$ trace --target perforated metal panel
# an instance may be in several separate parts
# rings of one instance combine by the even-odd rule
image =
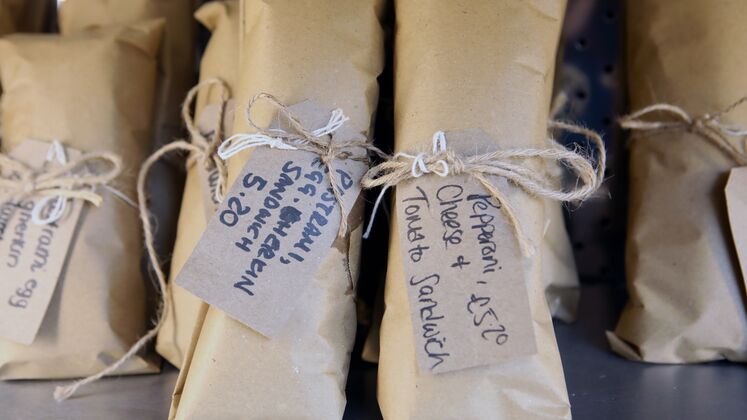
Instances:
[[[616,122],[617,117],[624,111],[625,101],[621,2],[616,0],[597,1],[571,0],[568,7],[560,49],[561,57],[556,84],[556,92],[564,94],[567,99],[559,114],[559,118],[575,121],[603,133],[608,153],[608,165],[605,183],[597,198],[588,201],[579,207],[567,207],[568,225],[580,274],[584,282],[596,282],[608,280],[621,280],[623,271],[626,194],[626,166],[623,136]],[[573,136],[565,136],[560,139],[565,143],[582,141]]]

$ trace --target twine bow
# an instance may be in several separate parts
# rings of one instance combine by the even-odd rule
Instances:
[[[401,152],[372,168],[364,176],[362,182],[363,188],[383,187],[374,205],[372,216],[364,237],[368,237],[378,208],[386,190],[404,181],[415,179],[430,173],[443,177],[465,174],[475,178],[499,205],[514,232],[523,256],[531,256],[535,250],[525,235],[513,208],[503,193],[490,181],[489,176],[500,176],[532,196],[562,201],[581,201],[591,196],[603,182],[606,159],[604,144],[600,136],[594,131],[564,122],[550,121],[549,126],[585,136],[597,151],[596,168],[589,157],[567,149],[552,140],[549,148],[504,149],[473,156],[463,156],[448,148],[445,134],[440,131],[434,134],[432,152],[414,155]],[[561,188],[562,179],[546,169],[535,169],[527,165],[531,160],[552,164],[562,164],[573,172],[579,181],[572,189]]]
[[[343,160],[348,159],[367,162],[369,158],[365,155],[357,156],[349,149],[360,148],[383,155],[378,149],[365,140],[353,140],[333,141],[332,135],[350,119],[339,108],[332,111],[329,121],[322,127],[310,131],[300,123],[287,106],[271,95],[266,93],[259,93],[252,98],[245,110],[246,119],[249,125],[255,129],[256,133],[241,133],[233,135],[224,141],[218,149],[218,155],[225,160],[244,150],[257,147],[267,147],[284,150],[298,150],[307,151],[318,155],[322,164],[326,166],[332,192],[341,211],[340,225],[337,236],[345,236],[348,228],[346,216],[348,212],[342,199],[342,193],[338,184],[338,178],[333,167],[333,163],[336,159]],[[252,108],[261,100],[266,101],[277,109],[280,114],[286,118],[292,132],[284,130],[260,127],[252,120]]]
[[[27,165],[4,154],[0,154],[0,190],[5,190],[13,196],[27,197],[32,196],[44,197],[36,203],[32,211],[32,219],[36,224],[44,225],[56,222],[64,215],[67,201],[71,199],[80,199],[99,207],[103,199],[95,190],[97,186],[105,186],[119,175],[122,169],[121,157],[109,152],[97,152],[87,153],[74,160],[69,161],[61,143],[55,140],[51,145],[47,155],[47,162],[56,160],[60,165],[38,171]],[[43,215],[52,199],[54,204],[47,214]],[[103,163],[106,169],[101,169]]]
[[[115,372],[142,349],[149,341],[155,337],[164,324],[166,314],[172,306],[171,296],[167,291],[166,276],[161,266],[155,247],[155,242],[151,218],[147,207],[146,184],[147,177],[153,165],[165,155],[174,151],[186,151],[190,153],[190,160],[196,160],[210,169],[214,164],[219,174],[219,187],[216,191],[216,198],[221,201],[225,185],[226,175],[225,165],[222,160],[217,157],[215,152],[220,141],[225,105],[228,99],[229,93],[227,86],[220,79],[214,78],[199,83],[189,91],[182,107],[182,115],[191,137],[191,142],[183,140],[178,140],[165,145],[156,151],[143,162],[139,172],[137,182],[138,206],[140,218],[143,225],[145,247],[153,270],[156,276],[161,295],[160,306],[157,311],[157,324],[134,343],[127,352],[115,362],[95,374],[63,386],[55,387],[54,398],[59,402],[68,399],[80,388]],[[212,140],[207,140],[195,125],[190,112],[190,107],[198,92],[208,86],[219,86],[221,90],[221,100],[216,127],[212,134]]]
[[[734,139],[746,138],[747,130],[724,123],[719,119],[747,101],[747,95],[736,101],[724,109],[712,115],[707,113],[701,116],[694,117],[678,106],[665,103],[659,103],[648,106],[621,118],[620,123],[623,128],[631,130],[644,131],[656,131],[670,129],[681,129],[695,134],[714,145],[725,153],[740,166],[747,166],[747,144],[743,145],[743,150],[734,144]],[[647,120],[643,118],[657,113],[662,114],[672,118],[672,120]]]

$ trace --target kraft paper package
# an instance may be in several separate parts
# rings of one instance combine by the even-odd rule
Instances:
[[[59,140],[66,146],[85,152],[104,151],[115,153],[121,157],[125,170],[110,186],[128,197],[134,197],[135,171],[150,149],[157,56],[163,24],[160,20],[133,25],[85,32],[69,37],[46,35],[12,35],[0,41],[0,75],[4,92],[2,100],[2,124],[3,152],[7,153],[28,139],[48,141]],[[138,265],[142,251],[140,227],[137,209],[107,190],[98,188],[104,202],[98,207],[85,205],[64,267],[38,333],[32,344],[27,346],[0,339],[0,379],[72,378],[94,374],[123,355],[149,327],[146,311],[145,284]],[[135,356],[117,373],[130,374],[158,371],[158,364],[146,356]]]
[[[635,133],[631,139],[629,222],[627,244],[627,276],[630,299],[614,332],[608,335],[613,350],[628,359],[659,363],[690,363],[726,359],[733,361],[747,361],[747,312],[745,308],[744,280],[741,275],[727,217],[724,191],[729,171],[737,165],[728,155],[699,136],[681,129]],[[716,114],[747,93],[747,81],[743,73],[747,59],[735,46],[743,45],[747,35],[740,27],[747,16],[747,5],[740,2],[726,2],[715,7],[696,0],[663,3],[651,0],[628,4],[628,57],[631,109],[635,110],[656,103],[668,103],[682,108],[691,115]],[[724,124],[747,126],[747,109],[739,107],[719,118]]]
[[[325,254],[316,273],[301,273],[307,282],[303,297],[291,310],[290,319],[276,336],[270,340],[211,306],[206,316],[182,388],[175,392],[171,416],[178,419],[221,418],[257,418],[328,419],[341,418],[346,404],[345,390],[350,354],[355,334],[355,314],[354,295],[349,274],[357,277],[362,221],[362,202],[360,198],[348,219],[351,232],[346,239],[339,238]],[[383,32],[380,21],[384,1],[374,0],[275,1],[247,0],[242,2],[242,50],[237,107],[243,107],[259,92],[271,93],[289,106],[310,99],[328,109],[341,108],[350,119],[347,123],[371,139],[371,121],[378,97],[377,77],[383,69]],[[252,158],[244,152],[228,160],[230,184],[246,163],[252,164]],[[276,114],[275,109],[268,107],[253,110],[254,122],[265,127]],[[236,112],[235,132],[251,132],[242,112]]]
[[[177,230],[177,235],[172,257],[168,292],[172,296],[173,310],[166,313],[164,323],[158,335],[156,349],[158,353],[176,367],[181,367],[195,328],[199,328],[204,315],[203,302],[173,282],[195,246],[206,226],[209,215],[202,203],[203,193],[199,177],[198,162],[192,162],[188,168],[180,215]],[[201,82],[216,77],[223,82],[230,92],[234,90],[238,74],[239,6],[238,1],[217,1],[207,3],[195,13],[195,18],[213,32],[201,60],[200,76]],[[195,109],[196,120],[200,121],[203,111],[210,104],[217,105],[222,99],[223,93],[217,85],[207,85],[198,92]]]
[[[467,1],[442,2],[415,0],[397,0],[396,7],[398,33],[395,48],[395,150],[408,152],[426,149],[435,130],[481,129],[495,139],[497,147],[541,147],[547,137],[547,125],[556,51],[564,10],[564,1],[519,1],[515,2]],[[394,215],[390,239],[389,266],[385,292],[386,306],[381,330],[378,395],[379,404],[385,419],[465,419],[488,418],[545,419],[571,418],[570,408],[551,318],[544,292],[542,252],[536,253],[524,268],[528,281],[529,304],[538,353],[506,362],[435,374],[421,372],[418,366],[397,220]],[[512,204],[530,240],[536,244],[542,242],[545,221],[543,200],[517,194]]]
[[[154,113],[154,149],[183,136],[183,127],[180,112],[182,100],[195,81],[194,44],[195,23],[192,16],[195,0],[67,0],[60,5],[59,25],[62,35],[69,35],[90,27],[100,27],[116,24],[129,24],[149,19],[165,19],[163,42],[160,50],[156,102]],[[180,195],[184,181],[181,161],[175,156],[169,156],[154,167],[148,186],[149,191],[158,198],[150,203],[151,212],[157,221],[156,246],[162,260],[166,260],[172,249],[176,227],[176,215],[180,206]]]
[[[550,200],[545,200],[545,220],[544,239],[541,244],[541,248],[545,293],[552,317],[569,323],[575,321],[580,291],[579,280],[570,239],[566,227],[561,203]],[[383,285],[377,292],[374,303],[371,323],[361,351],[361,358],[365,361],[372,363],[379,363],[379,336],[384,303]],[[557,101],[560,96],[556,93],[553,101]],[[560,62],[559,56],[555,64]],[[549,117],[555,118],[556,114]]]

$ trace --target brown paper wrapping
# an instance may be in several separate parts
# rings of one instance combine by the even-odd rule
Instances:
[[[209,215],[205,215],[205,207],[202,203],[203,197],[199,177],[199,169],[193,164],[188,170],[172,259],[168,291],[171,295],[173,304],[172,309],[165,314],[164,324],[158,334],[156,351],[175,366],[181,367],[186,352],[189,347],[194,329],[201,325],[202,301],[182,288],[174,284],[174,280],[194,248],[206,226]],[[239,8],[238,1],[216,1],[207,3],[195,13],[195,17],[213,33],[202,57],[200,79],[220,78],[231,91],[235,90],[238,70]],[[221,93],[215,85],[203,89],[198,93],[195,110],[197,120],[205,106],[212,103],[218,103],[221,99]]]
[[[561,203],[545,199],[545,208],[546,228],[541,247],[545,293],[552,317],[567,322],[573,322],[576,318],[577,307],[580,296],[580,287],[577,269],[574,258],[572,245],[567,231]],[[365,361],[373,363],[379,363],[379,336],[384,303],[382,286],[375,298],[369,329],[361,351],[361,358]],[[560,62],[561,57],[557,56],[556,64]]]
[[[133,198],[137,168],[150,149],[152,108],[156,74],[156,56],[161,37],[162,21],[152,21],[136,25],[82,33],[72,37],[16,35],[0,40],[0,75],[4,92],[2,100],[3,151],[11,150],[26,139],[59,140],[73,148],[83,151],[107,150],[121,155],[126,169],[112,186]],[[104,201],[100,207],[85,206],[62,274],[40,330],[33,344],[28,347],[0,340],[0,379],[70,378],[94,374],[119,358],[147,329],[150,323],[146,315],[144,283],[138,264],[142,252],[140,227],[137,210],[107,191],[99,189]],[[144,357],[133,357],[118,373],[127,374],[158,371],[158,365]]]
[[[91,27],[100,27],[116,24],[129,24],[149,19],[162,18],[166,21],[159,60],[156,102],[154,111],[153,150],[182,137],[181,104],[187,92],[194,83],[194,36],[195,24],[192,16],[195,0],[66,0],[60,7],[59,26],[62,34],[67,35]],[[181,159],[175,155],[168,155],[153,166],[147,185],[148,194],[158,198],[151,201],[149,209],[157,222],[155,246],[162,260],[167,260],[172,250],[176,228],[176,216],[180,207],[184,177]]]
[[[673,363],[701,362],[723,359],[747,361],[747,317],[742,279],[728,225],[724,189],[729,170],[736,165],[724,154],[694,134],[672,129],[666,132],[634,134],[631,142],[629,222],[627,245],[627,271],[630,300],[623,313],[614,334],[609,335],[612,348],[627,358],[652,362]],[[717,6],[696,0],[685,0],[664,3],[653,0],[632,2],[628,7],[628,56],[631,109],[638,109],[653,103],[664,102],[680,106],[692,115],[717,112],[747,93],[747,79],[744,75],[747,55],[739,53],[747,38],[742,26],[747,16],[747,5],[741,2],[724,2]],[[742,106],[721,119],[726,123],[747,126],[747,110]]]
[[[545,139],[557,44],[564,10],[564,1],[460,1],[444,2],[413,0],[397,0],[396,7],[398,33],[395,47],[395,148],[399,151],[427,150],[434,130],[483,129],[496,139],[496,147],[542,147]],[[422,374],[418,371],[396,220],[394,216],[390,238],[389,266],[385,293],[386,307],[381,332],[378,400],[385,419],[469,419],[484,418],[547,419],[570,418],[570,409],[551,319],[544,293],[542,253],[524,261],[538,354],[508,362],[436,375]],[[512,203],[527,237],[536,245],[542,241],[545,222],[543,201],[518,193]]]
[[[349,219],[353,231],[346,240],[337,240],[313,275],[306,274],[308,283],[303,292],[304,297],[294,309],[285,329],[275,338],[268,339],[211,307],[207,314],[198,340],[181,395],[176,394],[172,416],[182,419],[233,418],[333,419],[342,417],[345,404],[345,385],[355,330],[355,305],[346,266],[356,275],[359,258],[362,208],[360,199]],[[242,2],[243,16],[241,68],[237,103],[244,105],[257,93],[264,91],[273,94],[289,105],[310,99],[328,108],[342,107],[353,126],[370,137],[371,120],[378,97],[377,77],[383,68],[383,32],[379,19],[384,1],[378,0],[312,0],[275,1],[247,0]],[[229,179],[233,180],[246,162],[246,153],[229,160]],[[258,125],[267,125],[275,114],[271,108],[257,108],[253,115]],[[236,132],[249,130],[241,112],[237,112]]]

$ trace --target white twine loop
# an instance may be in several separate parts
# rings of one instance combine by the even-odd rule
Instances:
[[[68,198],[60,195],[56,195],[43,198],[37,201],[31,212],[32,222],[37,225],[42,226],[48,225],[58,221],[62,218],[66,211]],[[46,161],[49,162],[57,161],[60,165],[66,165],[68,161],[66,152],[62,144],[57,140],[53,140],[47,152]],[[48,208],[50,202],[54,201],[53,207]],[[45,217],[43,214],[46,208],[47,212]]]
[[[432,170],[427,166],[426,159],[429,155],[425,153],[420,153],[414,156],[404,152],[399,152],[393,156],[395,159],[402,157],[412,160],[412,164],[411,173],[414,178],[418,178],[427,173],[435,173],[441,177],[445,177],[449,175],[449,165],[445,160],[440,159],[435,162],[435,165],[440,166],[440,169],[433,168]],[[432,149],[432,155],[435,156],[446,151],[446,142],[445,133],[442,131],[437,131],[433,136],[432,140],[433,144]]]
[[[68,161],[66,152],[63,146],[59,141],[55,139],[52,142],[49,149],[48,148],[46,160],[49,162],[56,160],[62,165],[66,164]]]
[[[741,127],[735,124],[729,124],[723,123],[718,119],[714,119],[714,123],[715,122],[720,125],[721,130],[726,134],[733,137],[742,137],[747,136],[747,129],[741,129]]]
[[[321,137],[327,135],[331,135],[344,125],[348,120],[349,122],[349,117],[346,116],[341,108],[335,108],[331,113],[328,123],[324,126],[316,129],[311,132],[315,137]]]
[[[54,223],[60,220],[66,212],[67,206],[67,198],[60,196],[52,196],[48,197],[45,197],[37,201],[32,210],[31,213],[32,222],[37,225],[44,226]],[[55,201],[51,208],[48,208],[50,201]],[[46,209],[46,217],[42,214]]]
[[[436,131],[432,138],[432,156],[425,153],[420,153],[416,155],[412,155],[404,152],[399,152],[394,155],[393,159],[397,159],[401,157],[412,160],[411,173],[413,178],[418,178],[428,173],[433,173],[441,177],[445,177],[449,175],[450,169],[448,163],[443,159],[437,159],[433,165],[441,167],[430,169],[426,162],[427,157],[439,155],[446,151],[446,139],[444,131]],[[362,237],[367,240],[371,232],[376,214],[383,198],[390,185],[385,184],[382,188],[374,204],[372,212],[372,216]]]
[[[289,150],[297,150],[297,148],[286,143],[282,138],[269,136],[259,133],[239,133],[231,136],[222,142],[217,151],[218,156],[224,161],[244,150],[251,148],[266,146],[274,149]]]
[[[247,149],[266,146],[274,149],[287,150],[298,150],[298,148],[288,143],[286,137],[291,134],[281,129],[268,129],[267,131],[278,133],[277,137],[261,133],[238,133],[228,138],[218,147],[217,154],[221,159],[226,160],[240,152]],[[312,131],[311,134],[315,137],[320,137],[333,134],[346,123],[349,119],[344,113],[342,109],[338,108],[332,111],[328,122],[323,126]]]

